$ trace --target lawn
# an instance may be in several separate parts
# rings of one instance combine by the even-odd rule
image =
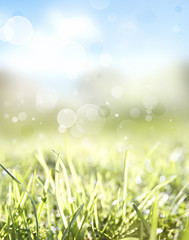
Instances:
[[[187,121],[180,121],[166,119],[152,122],[137,121],[121,129],[109,126],[96,136],[87,136],[76,139],[67,134],[55,135],[46,133],[45,137],[38,139],[34,137],[25,141],[1,140],[0,159],[1,166],[0,183],[0,239],[61,239],[80,240],[105,239],[132,240],[178,239],[185,240],[189,239],[188,227],[189,221],[189,189],[188,185],[189,179],[189,164],[188,160],[189,154],[188,126]]]

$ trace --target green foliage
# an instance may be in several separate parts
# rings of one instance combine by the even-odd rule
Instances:
[[[77,142],[70,144],[69,140],[64,138],[64,146],[56,144],[58,151],[51,151],[43,145],[38,149],[31,147],[30,152],[27,156],[21,151],[13,162],[15,154],[1,151],[1,165],[2,171],[0,175],[0,239],[31,239],[86,240],[109,240],[133,240],[178,239],[185,240],[189,238],[188,230],[189,220],[188,176],[187,171],[189,167],[187,160],[188,154],[186,150],[188,142],[184,141],[183,151],[185,151],[183,159],[171,161],[170,155],[179,147],[176,139],[162,140],[162,144],[147,138],[143,142],[131,139],[132,148],[125,142],[126,148],[120,153],[112,143],[106,137],[104,142],[91,141],[90,147],[86,148]],[[163,141],[170,142],[168,147]]]

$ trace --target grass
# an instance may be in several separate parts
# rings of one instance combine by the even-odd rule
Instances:
[[[53,142],[52,138],[47,141],[47,145],[40,143],[40,147],[30,145],[25,149],[18,145],[15,150],[8,151],[10,146],[2,144],[0,155],[1,160],[0,189],[0,239],[42,239],[79,240],[102,239],[134,240],[177,239],[185,240],[189,239],[189,200],[188,175],[189,163],[187,162],[189,154],[189,144],[186,133],[180,136],[181,132],[179,127],[171,132],[167,128],[167,133],[161,134],[157,131],[151,130],[142,134],[137,131],[127,139],[123,135],[116,136],[111,132],[99,135],[95,138],[87,138],[76,140],[66,136]]]

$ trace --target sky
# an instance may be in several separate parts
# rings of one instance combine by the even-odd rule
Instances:
[[[34,0],[30,1],[20,0],[0,0],[0,68],[4,68],[36,77],[53,79],[54,78],[67,79],[71,80],[75,79],[80,75],[99,67],[106,68],[115,68],[131,74],[142,73],[157,69],[162,66],[171,64],[181,60],[188,60],[189,54],[189,30],[188,26],[189,18],[189,0],[68,0]]]

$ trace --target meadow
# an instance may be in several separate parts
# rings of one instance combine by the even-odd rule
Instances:
[[[0,160],[1,165],[0,184],[0,239],[57,239],[84,240],[102,239],[135,240],[178,239],[185,240],[189,239],[189,199],[188,195],[189,167],[188,159],[189,155],[189,143],[187,133],[189,129],[187,121],[167,118],[150,122],[139,120],[126,124],[121,130],[115,127],[113,122],[98,134],[94,136],[87,136],[80,138],[74,138],[68,133],[56,135],[50,132],[38,140],[34,137],[28,139],[24,142],[1,139]]]

